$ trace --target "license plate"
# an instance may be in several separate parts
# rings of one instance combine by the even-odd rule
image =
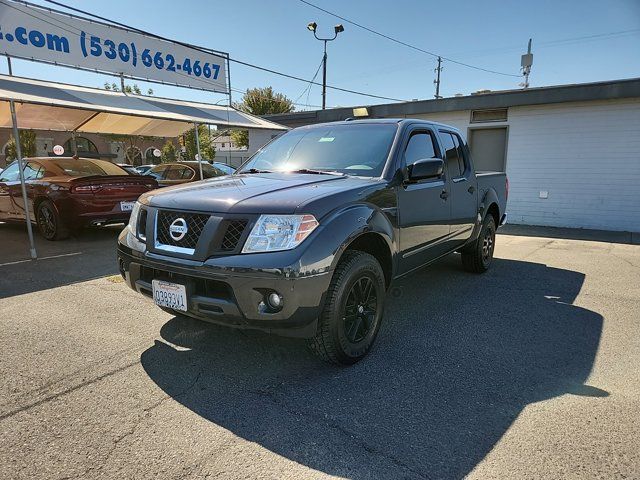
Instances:
[[[129,201],[121,201],[120,204],[121,211],[132,211],[133,208],[135,204],[135,202]]]
[[[153,296],[155,303],[159,306],[165,307],[180,311],[187,311],[187,302],[186,287],[183,285],[157,280],[152,280],[152,284]]]

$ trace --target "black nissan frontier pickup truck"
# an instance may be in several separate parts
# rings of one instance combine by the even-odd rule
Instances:
[[[504,172],[476,173],[467,144],[459,131],[446,125],[411,118],[344,121],[296,128],[271,141],[231,175],[144,193],[135,205],[129,223],[119,237],[117,256],[120,270],[130,288],[152,298],[165,311],[233,327],[257,329],[282,335],[306,338],[311,350],[328,362],[351,365],[365,356],[372,346],[381,324],[384,300],[391,282],[452,252],[459,252],[465,269],[479,274],[487,270],[492,262],[496,229],[505,222],[508,183]]]

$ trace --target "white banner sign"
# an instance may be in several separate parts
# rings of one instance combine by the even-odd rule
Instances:
[[[15,2],[0,0],[0,53],[14,57],[40,61],[125,76],[131,78],[228,93],[225,56],[205,52],[124,29]]]

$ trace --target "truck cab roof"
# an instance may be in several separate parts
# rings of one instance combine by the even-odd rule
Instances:
[[[424,119],[410,118],[364,118],[360,119],[356,118],[350,118],[342,121],[327,122],[299,127],[296,128],[312,128],[324,126],[339,125],[356,124],[397,124],[401,126],[420,124],[433,127],[442,128],[459,132],[457,128],[442,123]]]

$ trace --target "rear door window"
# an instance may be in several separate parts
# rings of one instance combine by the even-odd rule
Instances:
[[[36,163],[32,162],[28,162],[24,168],[24,172],[25,180],[34,180],[42,178],[44,175],[44,168],[40,165]]]
[[[147,172],[146,175],[150,176],[157,180],[161,180],[164,179],[168,169],[168,165],[159,165],[161,166],[154,167]]]
[[[461,138],[456,134],[452,134],[452,137],[456,146],[457,152],[458,161],[460,170],[462,175],[464,175],[466,171],[467,161],[465,155],[463,146],[464,144]]]
[[[463,172],[460,167],[461,164],[459,156],[459,150],[451,134],[447,132],[440,132],[441,137],[445,151],[445,156],[447,167],[449,174],[452,179],[458,178],[462,176]]]
[[[186,166],[180,165],[172,165],[167,172],[164,179],[171,181],[186,180],[190,179],[193,175],[193,170]]]

